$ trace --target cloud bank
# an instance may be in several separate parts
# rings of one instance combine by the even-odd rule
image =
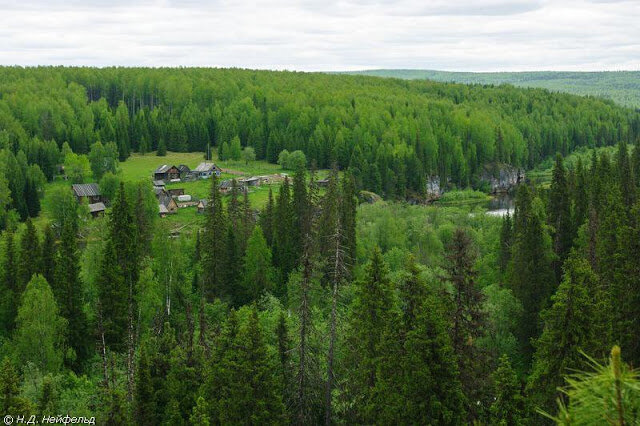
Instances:
[[[0,1],[0,65],[33,65],[50,64],[98,66],[199,66],[302,70],[307,71],[385,68],[408,68],[473,71],[560,70],[640,70],[640,2],[607,0],[273,0],[24,0]]]

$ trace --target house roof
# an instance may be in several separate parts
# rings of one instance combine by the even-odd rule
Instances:
[[[251,182],[260,180],[260,178],[258,177],[251,177],[242,179],[238,180],[241,182]]]
[[[190,168],[186,165],[182,164],[177,167],[180,172],[189,172],[190,170]]]
[[[161,214],[165,213],[164,214],[170,213],[169,212],[167,208],[164,204],[158,204],[159,212]]]
[[[174,166],[165,164],[166,165],[159,166],[155,171],[156,174],[163,173],[165,173]]]
[[[217,168],[215,164],[213,163],[206,162],[202,162],[192,171],[199,172],[207,172],[212,171]]]
[[[99,187],[96,183],[91,183],[89,184],[73,184],[72,189],[77,197],[89,197],[100,196],[101,194]]]
[[[199,206],[202,205],[202,207],[206,207],[208,204],[208,200],[206,199],[201,199],[198,204]]]
[[[97,203],[93,203],[88,205],[90,213],[94,213],[104,211],[106,208],[104,204],[105,203],[99,202]]]
[[[153,183],[154,186],[159,187],[163,187],[165,186],[165,182],[162,180],[154,180]]]
[[[225,181],[221,181],[219,186],[221,187],[219,188],[231,188],[232,186],[232,181],[230,180],[223,180]]]
[[[171,203],[172,199],[172,197],[166,193],[163,193],[158,196],[159,205],[160,204],[167,206]]]

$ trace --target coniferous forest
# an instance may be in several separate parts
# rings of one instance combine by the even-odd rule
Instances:
[[[0,75],[0,415],[34,417],[68,416],[110,425],[345,424],[640,425],[640,113],[604,100],[532,89],[397,80],[360,76],[225,69],[2,67]],[[176,153],[194,152],[213,162],[234,159],[239,166],[280,164],[286,171],[261,202],[234,178],[229,190],[215,174],[207,179],[200,220],[180,227],[159,212],[151,176],[131,180],[120,170],[135,159],[153,158],[160,167]],[[486,197],[492,189],[486,180],[512,168],[526,172],[552,163],[546,180],[519,178],[508,190],[515,206],[504,215],[491,215],[462,197]],[[95,216],[71,185],[86,183],[103,191],[106,213]],[[434,201],[429,188],[436,179],[443,199]]]

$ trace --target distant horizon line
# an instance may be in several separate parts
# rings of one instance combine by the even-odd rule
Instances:
[[[505,74],[528,73],[633,73],[640,72],[640,68],[636,69],[611,69],[595,70],[545,69],[505,70],[480,70],[468,71],[452,69],[424,68],[358,68],[341,70],[331,69],[298,69],[291,67],[257,67],[202,65],[121,65],[117,64],[109,65],[81,65],[59,64],[39,64],[35,65],[13,64],[0,64],[2,68],[86,68],[105,69],[111,68],[150,69],[232,69],[254,71],[290,72],[311,73],[357,73],[387,71],[405,71],[436,72],[466,74]]]

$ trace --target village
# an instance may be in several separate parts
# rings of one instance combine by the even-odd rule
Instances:
[[[208,199],[188,193],[185,187],[180,183],[188,183],[209,180],[214,174],[219,180],[219,189],[222,194],[229,194],[235,185],[239,193],[250,193],[253,189],[261,186],[281,183],[287,175],[286,173],[277,173],[268,175],[246,176],[241,172],[230,170],[225,171],[214,163],[204,161],[192,169],[186,165],[163,164],[157,167],[150,177],[153,185],[154,194],[158,202],[158,213],[160,217],[176,214],[179,209],[192,208],[199,214],[204,213]],[[103,215],[110,201],[102,193],[97,183],[83,183],[81,184],[72,184],[71,188],[77,201],[87,205],[90,215],[95,218]],[[236,178],[220,179],[224,175],[240,175]]]

